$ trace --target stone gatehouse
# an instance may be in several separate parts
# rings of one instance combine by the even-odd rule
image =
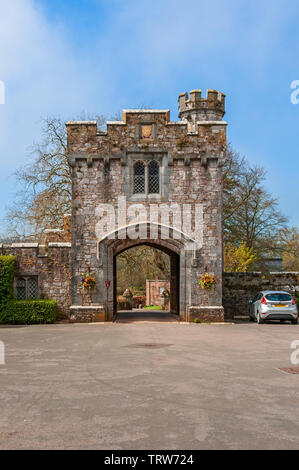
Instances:
[[[225,113],[225,95],[214,90],[208,90],[205,98],[198,89],[179,95],[179,121],[171,122],[169,110],[123,109],[122,121],[108,122],[106,132],[99,130],[95,121],[81,121],[67,122],[69,164],[72,170],[72,197],[71,234],[55,239],[55,230],[44,245],[1,246],[0,252],[18,254],[16,289],[20,288],[22,278],[26,293],[31,279],[36,278],[37,289],[47,297],[56,298],[60,309],[69,316],[71,321],[112,321],[116,311],[116,257],[129,248],[142,244],[153,246],[167,253],[170,257],[171,270],[170,291],[170,309],[184,321],[191,321],[196,317],[203,320],[220,321],[224,318],[222,295],[222,169],[226,140],[226,123],[222,120]],[[96,287],[91,295],[83,295],[79,285],[82,273],[92,273],[96,280]],[[199,286],[199,277],[206,272],[213,273],[216,280],[215,288],[208,292]]]

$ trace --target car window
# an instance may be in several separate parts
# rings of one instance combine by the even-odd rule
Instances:
[[[265,296],[267,300],[272,301],[291,301],[292,299],[291,295],[287,294],[279,293],[270,293],[272,294],[268,294]]]

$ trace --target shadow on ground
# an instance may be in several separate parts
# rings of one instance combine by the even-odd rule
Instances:
[[[129,311],[118,311],[116,317],[115,322],[118,323],[146,322],[179,322],[178,316],[167,311],[157,310],[137,309],[133,309]]]

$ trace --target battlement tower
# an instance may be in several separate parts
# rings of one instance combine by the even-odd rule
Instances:
[[[196,132],[196,123],[203,121],[221,121],[225,113],[225,94],[217,91],[209,89],[207,92],[207,98],[202,98],[201,94],[201,90],[194,90],[190,91],[190,98],[187,92],[180,94],[178,99],[179,105],[179,117],[188,124],[188,132]]]

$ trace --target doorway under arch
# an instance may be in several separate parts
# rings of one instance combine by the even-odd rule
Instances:
[[[176,297],[172,296],[171,310],[178,316],[180,321],[187,321],[188,317],[188,305],[194,303],[193,297],[198,294],[192,288],[194,275],[193,271],[194,251],[195,242],[187,235],[173,228],[145,221],[124,226],[107,234],[97,242],[98,278],[98,284],[104,286],[96,292],[94,300],[103,305],[105,312],[105,321],[111,321],[115,318],[116,304],[116,257],[122,252],[130,248],[140,245],[147,245],[152,246],[169,254],[171,258],[171,281],[173,291],[176,291]]]
[[[113,317],[114,321],[119,316],[117,307],[118,303],[117,299],[118,295],[117,289],[118,283],[118,279],[117,258],[123,253],[136,247],[147,246],[155,249],[166,254],[169,258],[169,288],[170,294],[169,305],[167,308],[168,313],[176,316],[179,320],[180,308],[180,255],[174,251],[167,247],[155,242],[138,240],[132,243],[127,243],[125,247],[120,247],[115,252],[113,256]],[[156,311],[154,316],[158,319],[164,315],[166,317],[164,308],[160,315]],[[136,314],[140,314],[144,313],[143,308],[139,313],[136,309]],[[144,318],[149,315],[143,315]],[[169,314],[167,318],[171,318]]]

